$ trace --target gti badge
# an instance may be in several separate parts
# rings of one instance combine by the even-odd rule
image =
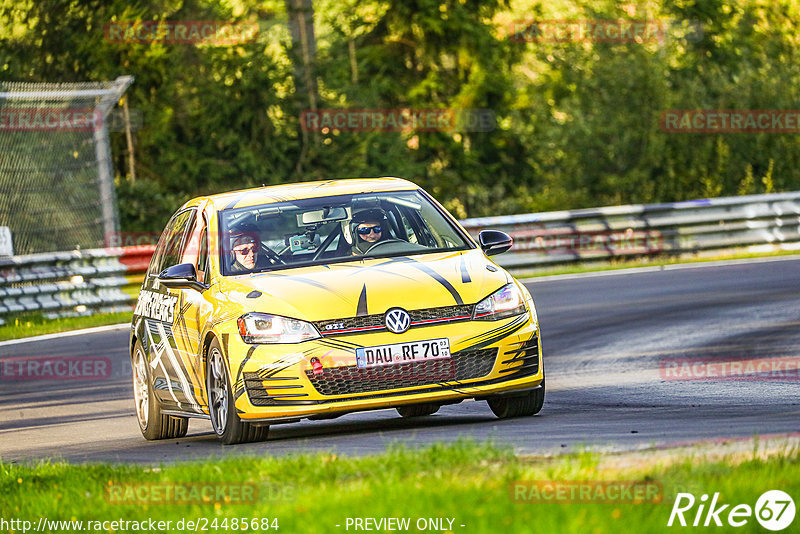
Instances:
[[[393,308],[386,312],[385,319],[385,325],[390,332],[397,334],[401,334],[409,329],[411,322],[408,312],[400,308]]]

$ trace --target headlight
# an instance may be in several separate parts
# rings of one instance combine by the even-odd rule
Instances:
[[[478,320],[498,320],[520,314],[526,311],[524,296],[514,283],[510,283],[478,303],[475,308],[473,319]]]
[[[250,344],[263,343],[297,343],[321,337],[319,333],[313,325],[304,321],[263,313],[248,313],[238,319],[238,328],[243,341]]]

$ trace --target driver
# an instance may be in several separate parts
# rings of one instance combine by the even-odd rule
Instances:
[[[252,272],[256,267],[259,259],[258,242],[253,235],[246,233],[240,233],[233,236],[231,242],[231,247],[233,259],[230,270],[234,273]]]
[[[377,243],[386,239],[388,234],[388,221],[384,211],[380,209],[368,209],[360,212],[354,215],[351,221],[350,226],[351,233],[354,237],[354,241],[352,255],[361,255],[365,253],[373,246]]]

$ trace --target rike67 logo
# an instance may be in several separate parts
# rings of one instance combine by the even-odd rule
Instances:
[[[791,525],[795,517],[796,510],[794,501],[789,494],[779,490],[771,490],[762,494],[756,502],[754,508],[747,504],[739,504],[732,507],[728,504],[722,504],[719,499],[720,493],[714,493],[710,503],[708,494],[703,494],[698,501],[692,493],[677,493],[668,521],[667,526],[716,526],[720,527],[726,524],[732,527],[741,527],[747,524],[753,516],[762,527],[771,531],[782,531]]]

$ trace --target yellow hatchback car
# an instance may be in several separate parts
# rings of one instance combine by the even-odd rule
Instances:
[[[266,187],[197,198],[186,203],[169,221],[153,254],[133,315],[130,345],[137,419],[145,439],[184,437],[190,416],[209,419],[218,438],[228,444],[266,439],[271,424],[330,418],[357,411],[396,408],[402,417],[424,416],[465,399],[486,400],[497,417],[530,416],[542,410],[545,388],[538,323],[533,300],[527,289],[487,257],[510,249],[512,238],[500,231],[484,230],[476,242],[440,204],[415,184],[395,178],[337,180]]]

